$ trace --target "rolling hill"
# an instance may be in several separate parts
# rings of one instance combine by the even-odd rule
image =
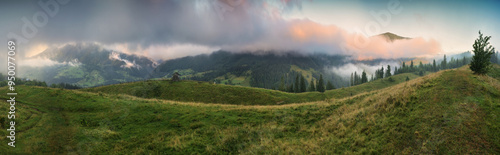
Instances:
[[[499,120],[500,110],[500,85],[498,73],[500,69],[498,65],[490,76],[476,76],[466,67],[434,73],[405,82],[395,83],[385,88],[383,79],[377,84],[367,83],[350,88],[355,93],[351,96],[347,88],[326,92],[324,100],[302,103],[292,103],[285,105],[255,105],[211,104],[195,102],[183,102],[153,98],[149,99],[124,94],[120,92],[114,93],[104,92],[119,90],[110,86],[96,88],[97,93],[85,91],[57,89],[41,87],[18,86],[17,107],[18,117],[16,149],[1,144],[0,152],[11,154],[27,154],[31,153],[54,154],[70,153],[87,154],[105,153],[114,154],[190,154],[194,153],[225,154],[241,153],[250,154],[290,154],[294,153],[311,154],[395,154],[498,154],[500,150]],[[263,90],[258,89],[220,85],[230,90],[240,88],[244,91],[253,92]],[[7,120],[2,117],[0,134],[7,135]],[[133,90],[137,83],[121,84],[121,88]],[[186,87],[199,84],[195,82],[186,82],[177,87]],[[0,110],[7,112],[9,107],[5,104],[0,104]],[[176,84],[163,81],[147,81],[151,82],[166,82],[161,86],[172,86]],[[8,91],[6,87],[1,87],[0,93],[4,94]],[[210,87],[197,87],[197,89],[213,89]],[[7,141],[6,136],[1,136],[1,141]],[[198,83],[203,86],[211,84]],[[246,97],[241,100],[252,100]],[[219,91],[225,88],[215,88]]]
[[[82,89],[82,91],[87,91],[97,93],[120,94],[126,94],[138,97],[149,98],[153,98],[178,101],[191,102],[217,103],[222,104],[249,105],[271,105],[297,103],[326,100],[329,97],[342,98],[361,93],[365,91],[379,89],[391,86],[405,81],[406,77],[413,79],[419,76],[409,73],[392,76],[395,82],[391,82],[386,79],[381,79],[362,85],[326,91],[325,93],[314,92],[296,93],[289,93],[280,91],[265,89],[226,85],[207,83],[209,82],[191,81],[174,82],[167,80],[151,80],[112,85],[90,88]]]

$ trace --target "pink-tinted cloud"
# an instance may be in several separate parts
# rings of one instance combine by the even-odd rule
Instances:
[[[433,39],[425,39],[421,37],[389,41],[385,37],[377,36],[367,37],[358,33],[351,33],[341,28],[334,25],[325,25],[306,19],[299,19],[301,20],[282,21],[282,23],[274,25],[272,33],[268,33],[257,40],[245,44],[224,46],[222,47],[234,51],[261,51],[263,50],[279,52],[288,52],[290,51],[302,53],[308,53],[319,52],[331,54],[342,54],[355,56],[354,58],[362,60],[366,59],[383,58],[418,57],[425,57],[432,56],[442,51],[440,43]]]

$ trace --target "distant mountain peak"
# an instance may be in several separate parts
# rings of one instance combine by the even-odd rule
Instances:
[[[381,36],[385,38],[387,38],[385,39],[389,42],[392,42],[396,40],[410,39],[412,38],[404,37],[400,36],[390,32],[385,32],[387,33],[383,33],[376,36]]]

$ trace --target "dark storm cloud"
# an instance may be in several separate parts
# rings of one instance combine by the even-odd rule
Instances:
[[[254,41],[269,31],[268,24],[272,13],[280,13],[300,6],[300,2],[296,1],[284,2],[276,1],[281,8],[275,12],[266,12],[276,8],[277,5],[262,1],[244,1],[240,0],[218,1],[196,1],[192,0],[182,1],[165,1],[159,0],[133,1],[71,0],[67,4],[59,6],[59,10],[55,16],[49,18],[45,26],[38,28],[38,32],[32,40],[42,40],[49,43],[64,43],[70,41],[76,42],[80,41],[99,42],[106,44],[117,43],[129,43],[145,46],[153,44],[177,44],[187,43],[213,46],[230,45]],[[10,32],[22,36],[21,28],[24,23],[20,18],[25,17],[32,22],[32,15],[39,11],[44,11],[37,1],[8,1],[2,3],[2,8],[11,10],[1,12],[11,16],[1,18],[9,18],[10,23],[1,31],[5,37]],[[40,0],[44,3],[52,1]]]
[[[397,56],[421,56],[440,51],[439,43],[420,39],[390,43],[386,43],[383,39],[360,37],[359,34],[351,33],[335,25],[324,25],[308,19],[285,19],[282,15],[297,9],[301,9],[302,1],[296,0],[276,0],[272,1],[258,0],[143,0],[126,1],[110,0],[70,0],[66,4],[56,0],[41,0],[39,1],[12,1],[2,2],[1,8],[4,20],[9,22],[1,26],[0,35],[25,37],[33,46],[37,43],[44,44],[51,46],[79,42],[94,42],[106,46],[120,46],[119,51],[163,59],[167,59],[186,55],[177,55],[190,48],[197,49],[202,53],[211,48],[219,48],[236,52],[260,52],[265,51],[286,52],[290,51],[303,53],[320,52],[332,54],[344,54],[357,55],[359,59],[384,57],[391,58]],[[36,25],[37,33],[31,36],[23,35],[27,25]],[[369,41],[361,47],[355,41],[363,38]],[[405,52],[409,47],[415,47],[413,51],[427,51],[423,53]],[[36,16],[46,14],[50,15],[45,21]],[[58,4],[57,7],[51,6],[44,8],[45,4]],[[58,10],[57,13],[50,14],[50,10]],[[164,57],[160,55],[173,55],[170,57]],[[181,46],[181,48],[169,48],[169,47]],[[173,49],[184,49],[179,51]]]

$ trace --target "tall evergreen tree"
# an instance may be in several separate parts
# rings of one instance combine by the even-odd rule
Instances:
[[[299,76],[297,73],[295,80],[294,91],[295,93],[299,93],[300,92],[300,88],[299,83],[300,85]]]
[[[383,65],[380,71],[380,78],[384,78],[384,68]]]
[[[455,65],[455,61],[453,57],[452,56],[448,64],[446,65],[450,68],[454,68],[457,67],[453,65]]]
[[[291,84],[287,86],[287,92],[293,93],[294,91],[294,89],[293,84]]]
[[[306,92],[306,83],[304,78],[301,74],[300,81],[300,92]]]
[[[410,72],[413,72],[414,71],[414,67],[413,60],[411,60],[410,68]]]
[[[358,83],[357,73],[355,70],[354,75],[354,79],[353,82],[354,80],[354,85],[357,85]]]
[[[327,90],[331,90],[335,89],[335,88],[332,83],[328,80],[327,82],[326,89]]]
[[[351,73],[350,84],[352,86],[354,86],[354,80],[353,73]]]
[[[433,61],[433,71],[437,71],[437,68],[435,58]]]
[[[406,73],[406,68],[405,63],[404,61],[402,65],[402,69],[401,73]]]
[[[447,69],[447,61],[446,56],[445,54],[443,60],[441,64],[441,67],[444,71],[444,69]]]
[[[368,82],[367,76],[365,71],[362,72],[361,83],[365,83]]]
[[[312,91],[310,92],[315,91],[316,91],[315,84],[313,79],[311,79],[309,86],[309,91]]]
[[[470,64],[470,69],[476,74],[483,75],[487,73],[488,73],[492,66],[491,65],[490,58],[493,53],[496,50],[490,45],[489,41],[492,37],[490,36],[483,37],[483,35],[479,30],[479,38],[474,41],[473,48],[474,55]]]
[[[324,81],[321,73],[320,75],[320,79],[318,81],[317,90],[320,92],[324,92],[325,90],[325,86]]]
[[[391,75],[391,69],[390,65],[387,65],[387,70],[385,74],[385,77],[390,77]]]
[[[280,81],[279,90],[281,91],[285,91],[286,88],[285,87],[284,77],[282,74]]]

